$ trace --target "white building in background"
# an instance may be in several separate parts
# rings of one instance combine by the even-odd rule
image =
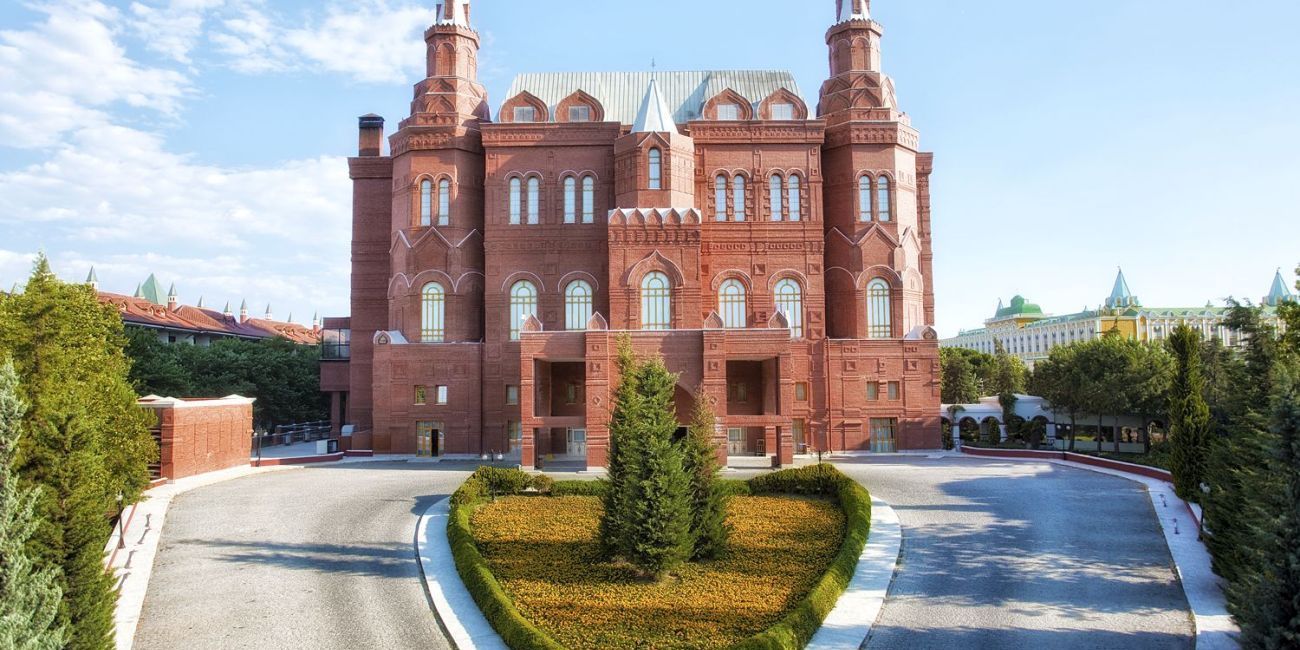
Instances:
[[[1022,296],[1015,296],[1009,305],[999,304],[995,315],[980,329],[960,332],[958,336],[941,341],[941,347],[969,349],[992,354],[999,340],[1007,351],[1029,365],[1048,356],[1053,348],[1099,338],[1111,330],[1117,330],[1124,336],[1143,341],[1162,341],[1182,322],[1200,330],[1205,338],[1217,337],[1230,346],[1240,343],[1239,336],[1223,324],[1229,310],[1209,303],[1199,308],[1146,308],[1131,291],[1121,269],[1116,279],[1111,294],[1100,307],[1060,316],[1046,315],[1039,305],[1029,302]],[[1268,294],[1262,301],[1267,319],[1280,328],[1282,324],[1275,311],[1279,304],[1297,299],[1278,270]]]

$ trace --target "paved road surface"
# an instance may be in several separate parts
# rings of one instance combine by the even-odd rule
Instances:
[[[1152,505],[1141,485],[1118,478],[1047,464],[966,459],[907,459],[850,461],[839,466],[895,507],[903,526],[903,559],[884,608],[866,648],[870,650],[899,648],[911,650],[960,648],[1007,649],[1193,648],[1193,625]]]
[[[206,487],[177,497],[170,509],[135,642],[136,649],[269,649],[449,648],[431,612],[419,576],[413,543],[417,518],[432,503],[451,492],[468,474],[464,466],[451,470],[434,465],[397,463],[342,465],[268,473]]]

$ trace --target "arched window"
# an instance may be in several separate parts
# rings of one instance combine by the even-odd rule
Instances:
[[[864,176],[860,178],[858,192],[859,190],[859,200],[860,222],[870,222],[872,219],[872,209],[873,205],[872,196],[872,180],[870,176]]]
[[[572,331],[579,331],[586,330],[588,322],[592,318],[593,308],[593,294],[592,287],[587,282],[580,280],[575,280],[568,285],[565,292],[566,318],[566,329]]]
[[[867,285],[868,339],[887,339],[892,337],[891,302],[891,291],[890,286],[884,279],[875,279]]]
[[[439,182],[439,226],[450,226],[450,180],[444,179]]]
[[[672,307],[671,300],[671,285],[667,276],[659,272],[653,272],[646,275],[641,282],[641,321],[643,330],[671,330]]]
[[[583,208],[583,224],[590,224],[594,223],[595,213],[595,198],[594,177],[589,175],[582,178]]]
[[[801,221],[802,216],[801,209],[801,180],[799,176],[791,175],[788,181],[788,197],[787,216],[789,221],[796,222]]]
[[[521,223],[522,203],[522,184],[519,178],[513,178],[510,180],[509,199],[509,222],[513,225],[518,225]]]
[[[432,225],[432,196],[433,184],[431,180],[426,179],[421,182],[420,215],[420,226],[427,227]]]
[[[744,177],[737,175],[733,180],[733,204],[734,220],[738,222],[742,222],[746,221],[746,181]]]
[[[882,222],[890,222],[892,217],[891,210],[891,194],[890,181],[887,177],[882,175],[878,178],[877,185],[878,219]]]
[[[727,176],[720,174],[715,179],[715,217],[717,221],[727,221]]]
[[[540,179],[536,177],[531,177],[528,181],[528,225],[537,225],[539,222],[540,208]]]
[[[576,179],[572,176],[564,178],[564,221],[567,225],[576,223],[577,213],[577,186]]]
[[[649,150],[648,158],[649,162],[649,189],[654,190],[658,190],[662,189],[662,152],[657,148],[653,148]]]
[[[421,333],[420,340],[425,343],[439,343],[444,341],[445,335],[445,294],[444,287],[435,281],[424,285],[421,295]]]
[[[795,280],[786,278],[777,283],[774,294],[777,312],[783,313],[788,322],[794,338],[803,338],[802,288]]]
[[[771,220],[775,222],[782,221],[782,204],[783,196],[782,179],[779,175],[773,174],[770,179],[769,196]]]
[[[722,283],[719,292],[719,311],[725,328],[732,329],[742,329],[747,327],[747,315],[746,292],[744,285],[736,279],[729,279]]]
[[[530,282],[525,280],[514,283],[510,292],[510,340],[519,340],[524,321],[531,315],[537,315],[537,288]]]

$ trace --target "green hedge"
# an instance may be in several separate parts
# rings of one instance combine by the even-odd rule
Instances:
[[[734,650],[799,650],[808,643],[848,586],[868,538],[871,519],[871,497],[864,488],[828,463],[762,475],[748,481],[723,480],[718,483],[728,495],[751,495],[788,494],[829,496],[836,500],[846,514],[846,534],[840,550],[825,573],[795,608],[772,627],[734,646]],[[452,496],[448,535],[458,572],[483,613],[508,646],[514,650],[565,650],[555,640],[522,616],[494,576],[473,540],[470,517],[474,509],[484,503],[494,491],[488,485],[518,485],[514,478],[503,479],[496,473],[519,471],[481,468]],[[535,477],[519,488],[550,486],[549,496],[602,496],[608,485],[603,481],[540,481]]]

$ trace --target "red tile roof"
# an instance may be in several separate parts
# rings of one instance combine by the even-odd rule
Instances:
[[[242,321],[236,316],[228,316],[218,311],[185,305],[173,309],[153,303],[146,299],[99,291],[99,300],[118,309],[125,323],[138,326],[217,336],[253,339],[284,338],[298,344],[313,345],[320,343],[320,331],[297,324],[250,318]]]

